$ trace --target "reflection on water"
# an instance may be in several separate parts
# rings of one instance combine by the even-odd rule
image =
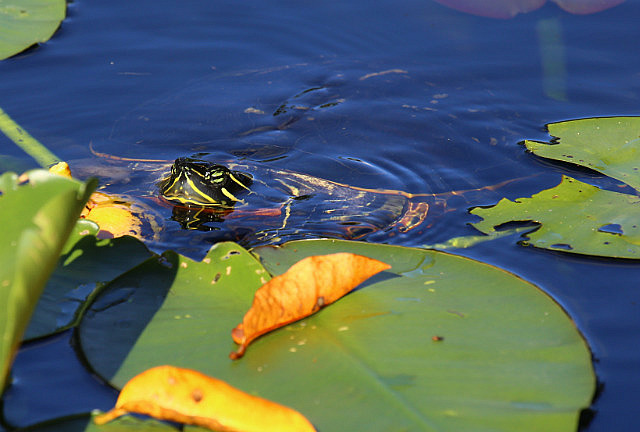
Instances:
[[[178,90],[143,103],[116,121],[108,140],[96,144],[97,148],[121,149],[123,155],[147,158],[151,152],[170,161],[177,157],[195,155],[214,162],[244,163],[252,170],[262,165],[264,182],[277,182],[285,171],[364,189],[393,189],[420,195],[444,194],[505,184],[505,195],[513,185],[508,181],[536,174],[535,170],[525,172],[510,159],[515,132],[501,126],[497,118],[492,120],[488,136],[463,137],[457,127],[464,115],[470,125],[474,119],[485,121],[493,110],[500,109],[505,93],[470,89],[466,72],[459,77],[449,73],[448,84],[425,83],[423,74],[397,68],[377,70],[358,62],[341,63],[334,60],[326,60],[318,64],[292,65],[227,74],[212,73]],[[277,231],[284,224],[265,217],[251,222],[247,211],[242,218],[208,212],[173,210],[172,218],[180,225],[167,224],[167,238],[173,238],[172,231],[181,227],[215,230],[209,238],[244,240],[234,233],[271,233],[256,238],[284,240],[299,237],[319,236],[362,238],[374,233],[376,241],[397,241],[403,244],[422,244],[429,230],[417,230],[408,235],[400,235],[392,229],[403,213],[370,223],[363,219],[363,230],[352,228],[358,216],[379,214],[370,210],[379,206],[373,198],[355,200],[351,197],[320,201],[327,184],[321,184],[308,193],[315,197],[313,202],[295,203],[290,233]],[[495,202],[501,196],[494,191],[457,207],[459,217],[470,207]],[[158,178],[139,183],[146,194]],[[332,229],[325,226],[329,212],[334,215]],[[486,100],[494,100],[495,108],[487,108]],[[335,220],[350,228],[335,228]],[[288,193],[289,200],[297,195]]]

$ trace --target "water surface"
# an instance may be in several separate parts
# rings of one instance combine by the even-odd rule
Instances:
[[[167,160],[199,153],[207,158],[262,163],[274,169],[290,170],[364,188],[384,188],[431,194],[486,187],[512,181],[492,192],[465,195],[463,200],[451,201],[447,212],[429,221],[429,228],[391,236],[383,230],[364,240],[415,246],[440,242],[458,235],[473,234],[468,207],[495,203],[499,198],[527,196],[558,183],[562,172],[597,184],[599,175],[546,163],[525,153],[519,142],[524,139],[547,139],[545,123],[581,117],[637,114],[640,65],[635,46],[640,5],[630,1],[605,12],[583,16],[571,15],[550,4],[537,11],[508,20],[481,18],[457,12],[430,1],[325,3],[302,1],[256,3],[142,1],[97,3],[78,1],[69,4],[69,16],[51,42],[0,64],[0,106],[57,155],[78,165],[79,172],[101,174],[109,184],[108,190],[140,197],[151,205],[159,172],[143,165],[135,168],[124,162],[112,164],[90,153],[89,142],[96,151],[129,158]],[[640,265],[630,262],[588,258],[523,248],[511,237],[457,252],[501,267],[537,284],[561,303],[576,322],[593,350],[598,377],[605,387],[592,407],[597,412],[585,431],[632,430],[636,424],[632,411],[638,405],[640,353],[636,342],[640,327],[636,282],[640,276]],[[108,406],[108,391],[83,405],[62,397],[41,406],[23,405],[47,389],[57,393],[56,382],[42,374],[38,388],[27,384],[33,367],[56,369],[51,352],[69,352],[65,337],[29,346],[17,359],[14,384],[3,401],[6,422],[20,427],[51,416]],[[157,250],[171,248],[198,257],[228,233],[184,230],[170,218],[170,208],[156,206],[166,223],[163,236],[150,246]],[[16,167],[36,166],[7,140],[0,136],[1,153],[14,157]],[[76,370],[78,384],[88,395],[102,387]]]

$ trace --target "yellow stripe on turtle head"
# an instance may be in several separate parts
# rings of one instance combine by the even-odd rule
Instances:
[[[208,203],[214,204],[218,204],[219,202],[200,190],[190,178],[187,178],[186,180],[191,189],[201,197]]]
[[[236,183],[242,187],[247,190],[250,190],[249,187],[248,187],[234,176],[230,171],[229,173],[229,177]]]
[[[221,191],[225,196],[233,201],[240,202],[244,202],[243,200],[239,199],[236,197],[225,188],[223,187],[222,186]]]

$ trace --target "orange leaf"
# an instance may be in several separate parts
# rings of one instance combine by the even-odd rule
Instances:
[[[205,375],[193,370],[169,366],[157,366],[134,377],[123,387],[117,400],[115,408],[104,414],[95,417],[94,422],[100,425],[131,412],[148,415],[160,420],[166,420],[205,427],[217,431],[254,432],[310,432],[316,430],[307,419],[296,411],[268,400],[246,394],[222,381]]]
[[[92,220],[100,226],[100,230],[97,236],[99,238],[111,238],[129,235],[142,238],[142,228],[143,220],[136,214],[143,212],[134,210],[138,207],[134,202],[129,202],[126,198],[101,192],[94,192],[91,196],[80,217]],[[59,162],[51,167],[49,171],[54,174],[60,175],[65,177],[72,178],[70,167],[66,162]],[[146,217],[155,232],[155,225],[150,214]]]
[[[142,220],[137,216],[132,208],[133,204],[118,196],[99,192],[95,192],[91,196],[89,201],[82,214],[83,217],[97,223],[100,227],[99,238],[109,238],[120,237],[126,235],[130,235],[141,238]]]
[[[294,264],[287,272],[272,279],[256,291],[252,306],[243,318],[243,322],[232,330],[232,339],[240,346],[237,351],[230,354],[230,358],[236,359],[241,357],[250,343],[260,336],[270,331],[308,316],[339,299],[368,278],[391,267],[388,264],[366,257],[349,253],[337,253],[329,255],[307,257]]]

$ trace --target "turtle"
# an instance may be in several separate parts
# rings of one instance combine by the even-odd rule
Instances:
[[[318,235],[342,232],[343,237],[357,239],[376,231],[396,229],[400,232],[406,232],[416,228],[425,221],[430,205],[426,198],[434,198],[429,194],[415,194],[394,190],[361,188],[297,172],[274,168],[257,163],[250,164],[235,162],[222,164],[191,157],[179,157],[173,164],[170,171],[158,184],[159,193],[162,199],[173,206],[173,219],[179,222],[183,228],[205,230],[212,228],[212,223],[241,218],[245,221],[255,220],[256,231],[265,234],[277,235],[278,231],[287,229],[292,233],[311,233]]]
[[[134,159],[98,152],[90,145],[90,150],[94,156],[115,162],[133,162],[129,170],[147,172],[155,177],[153,190],[143,196],[172,210],[171,220],[178,222],[181,228],[191,230],[232,232],[231,239],[249,244],[277,243],[285,239],[316,237],[339,237],[349,239],[359,239],[378,232],[383,232],[385,238],[414,230],[425,231],[443,214],[461,207],[469,208],[471,201],[487,202],[487,195],[506,184],[523,179],[510,179],[497,184],[477,188],[439,193],[411,193],[400,190],[359,187],[294,171],[273,167],[268,162],[240,159],[210,161],[203,158],[206,154],[178,158],[173,161],[154,159]]]
[[[115,123],[108,140],[125,144],[131,154],[133,145],[139,146],[142,154],[154,153],[174,156],[184,151],[203,152],[169,161],[145,159],[109,158],[135,162],[132,172],[153,174],[153,181],[145,181],[144,186],[155,185],[153,200],[171,208],[172,219],[186,229],[221,232],[217,235],[204,236],[207,240],[224,238],[252,244],[292,237],[343,237],[351,239],[386,240],[397,233],[417,234],[426,229],[445,211],[463,206],[468,209],[474,191],[491,191],[499,185],[434,194],[361,187],[276,167],[272,163],[296,152],[314,153],[315,143],[308,147],[302,137],[319,135],[328,142],[332,136],[352,127],[351,119],[362,120],[356,104],[346,104],[350,99],[359,100],[373,88],[371,79],[377,76],[408,78],[406,71],[396,70],[368,73],[352,80],[349,74],[335,73],[334,61],[328,60],[320,70],[326,66],[325,72],[319,74],[318,64],[309,69],[308,64],[284,65],[272,69],[240,71],[223,74],[216,72],[196,80],[178,91],[152,99],[133,109]],[[329,151],[319,150],[323,157],[358,158],[351,152],[352,142],[333,143]],[[437,181],[438,188],[447,187],[448,175]],[[130,184],[138,188],[141,182],[133,175]],[[443,161],[432,158],[429,163],[443,165]],[[158,167],[164,171],[162,178],[156,175]],[[488,204],[483,195],[480,204]],[[450,136],[446,130],[437,134]],[[437,126],[450,128],[448,123]]]

